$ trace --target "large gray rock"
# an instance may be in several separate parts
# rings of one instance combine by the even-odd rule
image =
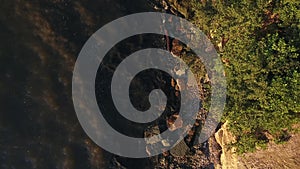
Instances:
[[[184,140],[183,140],[179,142],[175,147],[170,150],[170,152],[173,156],[178,157],[178,156],[182,156],[186,155],[186,154],[189,150],[189,148],[186,144]]]

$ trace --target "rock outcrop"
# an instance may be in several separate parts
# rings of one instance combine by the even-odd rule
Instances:
[[[237,155],[235,151],[237,148],[227,146],[236,141],[236,140],[233,134],[229,132],[228,127],[228,121],[221,126],[221,128],[215,134],[215,138],[217,142],[221,147],[222,151],[220,158],[221,165],[215,162],[212,156],[210,160],[215,164],[215,169],[234,169],[263,168],[290,168],[295,169],[299,168],[300,162],[299,155],[300,157],[300,134],[291,134],[291,138],[287,142],[283,144],[276,144],[272,142],[268,144],[266,149],[260,149],[254,152],[250,153],[246,153],[242,155]]]
[[[236,141],[234,136],[228,130],[228,122],[225,122],[221,127],[215,134],[215,138],[218,144],[221,146],[222,150],[221,157],[220,156],[221,165],[217,165],[215,166],[216,168],[229,169],[237,169],[238,167],[238,157],[236,153],[235,152],[236,148],[234,147],[228,147],[228,145],[235,142]]]

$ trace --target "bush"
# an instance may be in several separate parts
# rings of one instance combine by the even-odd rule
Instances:
[[[292,125],[300,122],[300,102],[299,98],[300,92],[299,76],[300,59],[299,55],[300,37],[300,22],[299,2],[295,0],[290,0],[282,1],[278,0],[249,2],[245,0],[235,1],[198,1],[194,0],[192,3],[192,14],[190,18],[196,24],[208,35],[217,48],[224,63],[226,72],[228,87],[226,112],[223,121],[228,120],[231,132],[237,136],[237,141],[236,145],[239,153],[255,150],[258,147],[264,147],[266,143],[270,141],[281,142],[286,140],[288,134],[292,129]]]

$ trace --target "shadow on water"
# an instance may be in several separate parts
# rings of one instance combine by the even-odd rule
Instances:
[[[113,156],[96,145],[89,139],[80,126],[73,108],[71,96],[71,88],[72,70],[77,56],[82,46],[91,34],[110,21],[125,15],[138,12],[152,11],[151,6],[144,1],[136,0],[106,0],[94,1],[90,0],[72,1],[68,0],[46,1],[24,1],[16,0],[12,1],[2,0],[0,8],[0,123],[0,169],[19,168],[42,168],[46,169],[61,168],[76,168],[80,169],[91,168],[108,168],[112,163]],[[117,161],[129,168],[139,168],[149,166],[149,159],[129,159],[116,157]]]

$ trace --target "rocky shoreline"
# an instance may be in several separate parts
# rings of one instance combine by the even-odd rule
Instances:
[[[160,155],[152,157],[148,159],[144,159],[148,165],[144,167],[146,168],[164,169],[165,168],[177,168],[198,169],[205,168],[209,169],[219,167],[221,163],[220,160],[221,148],[214,136],[202,144],[198,144],[196,140],[197,140],[199,131],[201,131],[201,126],[204,122],[207,112],[204,108],[201,108],[195,120],[196,121],[192,129],[186,137],[172,149],[169,151],[167,151]],[[177,16],[184,17],[188,17],[187,8],[181,6],[175,1],[164,1],[156,0],[152,2],[153,8],[158,11],[163,12],[169,13]],[[176,129],[182,127],[181,124],[174,124],[175,119],[180,118],[179,114],[175,112],[169,112],[170,116],[166,117],[164,122],[160,124],[150,126],[145,130],[144,135],[146,137],[153,135],[159,134],[162,128]],[[165,44],[165,49],[168,50],[175,55],[182,57],[186,54],[188,49],[176,39],[172,39],[167,36],[163,40]],[[174,100],[178,99],[176,95],[180,90],[184,90],[184,86],[180,86],[180,82],[177,82],[172,79],[171,82],[165,82],[171,85],[171,89],[175,94],[172,99]],[[122,163],[125,161],[120,157],[114,156],[112,159],[110,168],[126,168],[126,164]],[[202,80],[201,87],[201,94],[202,100],[208,94],[205,85],[209,85],[209,80],[206,75]],[[148,145],[153,146],[158,143],[157,140],[148,140]],[[168,144],[167,140],[163,140],[159,143],[167,146]],[[176,106],[172,109],[176,109]]]
[[[183,149],[188,149],[185,154],[179,153],[181,155],[177,155],[172,154],[172,150],[164,155],[158,158],[159,163],[157,168],[215,168],[220,168],[221,163],[220,158],[222,150],[220,144],[216,139],[214,135],[209,139],[205,142],[201,144],[196,143],[197,138],[198,134],[201,130],[201,126],[204,122],[207,111],[202,107],[197,117],[196,122],[192,130],[186,138],[177,146],[173,148],[179,151]],[[182,17],[187,18],[189,14],[188,13],[188,6],[175,0],[166,1],[162,0],[164,1],[160,1],[160,6],[162,6],[165,12]],[[170,46],[170,52],[176,55],[181,57],[185,57],[186,46],[182,45],[177,39],[172,39],[170,40],[166,40],[167,46]],[[202,88],[202,97],[207,94],[205,90],[204,85],[209,85],[209,79],[206,79],[202,81],[200,88]]]

